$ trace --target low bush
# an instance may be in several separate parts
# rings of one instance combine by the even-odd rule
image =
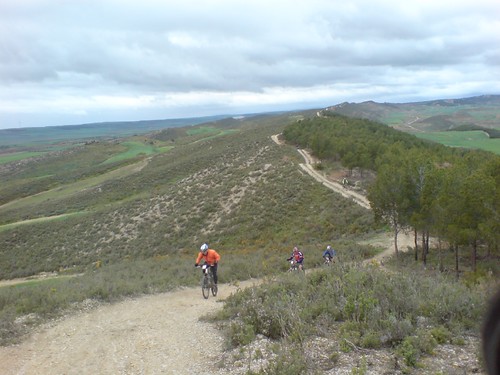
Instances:
[[[468,334],[478,333],[480,317],[484,310],[484,290],[468,288],[453,278],[449,279],[439,275],[424,277],[419,273],[409,272],[392,273],[379,268],[365,267],[354,263],[342,266],[337,263],[326,269],[314,270],[304,277],[288,274],[254,288],[241,291],[228,298],[221,312],[210,318],[223,324],[239,325],[241,329],[236,332],[232,329],[226,330],[233,345],[243,345],[241,337],[246,332],[263,335],[291,346],[300,345],[313,336],[335,336],[341,351],[350,351],[360,349],[398,348],[394,352],[409,366],[416,366],[422,356],[432,354],[436,345],[454,341],[452,337],[461,337]]]
[[[396,354],[402,358],[407,366],[414,367],[418,366],[418,361],[423,355],[428,354],[432,354],[434,349],[437,345],[437,342],[428,331],[417,331],[415,335],[406,337],[398,347],[396,350]]]
[[[305,374],[310,367],[311,367],[300,347],[293,345],[282,345],[276,351],[276,356],[269,366],[255,373],[249,373],[249,375],[300,375]]]

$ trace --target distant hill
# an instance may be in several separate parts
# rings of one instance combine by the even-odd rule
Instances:
[[[160,140],[173,139],[185,135],[186,130],[176,131],[176,128],[206,124],[222,128],[230,128],[241,125],[252,126],[263,119],[282,114],[294,115],[313,116],[317,113],[336,113],[351,117],[363,118],[383,123],[396,129],[455,147],[483,148],[500,154],[500,95],[485,95],[468,98],[435,100],[409,103],[379,103],[372,101],[357,103],[344,102],[321,110],[317,109],[238,115],[222,115],[192,118],[92,123],[77,125],[56,126],[8,129],[0,129],[0,150],[2,154],[25,152],[43,152],[70,147],[76,143],[96,140],[113,139],[169,129],[158,136]],[[481,135],[474,135],[475,143],[465,142],[462,138],[469,139],[471,130]],[[454,135],[450,142],[438,132],[447,132],[448,136],[451,130]]]
[[[325,109],[324,111],[337,113],[352,117],[359,117],[381,122],[405,132],[426,132],[456,130],[482,130],[495,129],[500,130],[500,95],[485,95],[460,99],[447,99],[408,103],[379,103],[372,101],[368,101],[360,103],[342,103]],[[498,134],[498,130],[489,135]]]
[[[147,133],[168,128],[188,126],[219,120],[228,117],[232,117],[229,115],[220,115],[216,116],[211,116],[191,118],[167,119],[136,121],[106,122],[98,123],[90,123],[78,125],[70,125],[39,127],[16,128],[10,129],[0,129],[0,147],[5,146],[34,144],[41,144],[48,142],[102,138],[114,138]]]

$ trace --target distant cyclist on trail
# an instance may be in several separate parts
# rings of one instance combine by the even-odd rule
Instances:
[[[299,270],[303,270],[303,265],[304,257],[302,252],[296,247],[294,247],[291,257],[287,258],[287,262],[288,261],[294,260],[297,263]]]
[[[325,261],[331,262],[335,256],[336,254],[335,250],[329,245],[328,245],[322,255]]]
[[[200,247],[200,251],[197,258],[195,263],[195,267],[197,267],[202,259],[204,259],[205,263],[210,266],[215,284],[217,284],[218,279],[217,275],[217,271],[218,263],[220,259],[220,255],[213,249],[209,249],[208,245],[205,243]]]

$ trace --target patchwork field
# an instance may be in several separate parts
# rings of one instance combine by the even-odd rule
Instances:
[[[469,131],[465,132],[461,131],[448,131],[444,132],[425,132],[427,133],[418,132],[414,133],[418,138],[425,139],[452,147],[459,147],[469,149],[480,149],[498,154],[500,154],[500,138],[490,138],[484,131]]]

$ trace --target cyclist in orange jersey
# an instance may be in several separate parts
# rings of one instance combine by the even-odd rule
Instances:
[[[218,279],[217,274],[218,263],[220,259],[220,255],[213,249],[209,249],[208,245],[205,243],[200,247],[200,251],[198,255],[195,263],[195,267],[197,267],[202,259],[204,260],[206,264],[210,266],[215,284],[217,284]]]

